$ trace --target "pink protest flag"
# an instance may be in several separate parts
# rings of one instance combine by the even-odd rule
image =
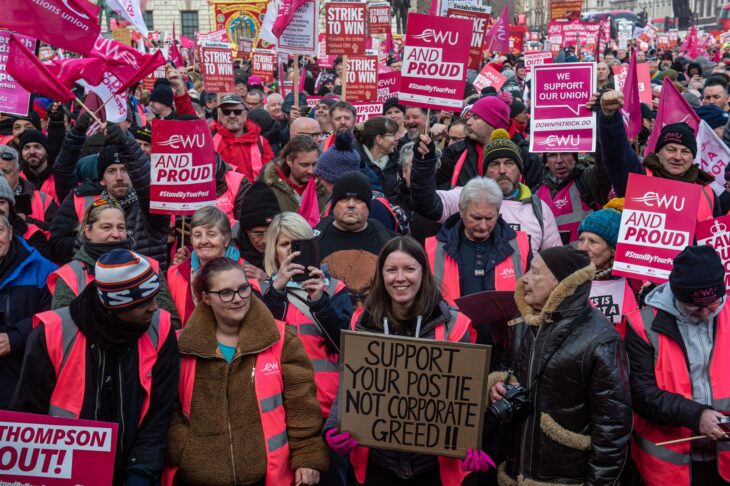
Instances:
[[[629,140],[633,139],[641,130],[642,124],[641,101],[640,101],[635,49],[633,48],[628,71],[623,89],[624,99],[624,107],[621,109],[627,134]]]
[[[74,95],[62,84],[57,79],[39,59],[20,41],[12,34],[9,40],[9,52],[6,65],[7,72],[27,91],[47,97],[56,101],[67,102],[75,99]]]
[[[680,93],[669,78],[665,77],[662,86],[660,99],[655,124],[650,136],[647,142],[645,154],[653,152],[660,133],[663,127],[670,124],[682,122],[690,126],[696,135],[700,122],[700,118]]]
[[[106,64],[101,59],[95,58],[70,58],[61,60],[54,60],[45,65],[52,74],[65,86],[69,89],[72,89],[75,83],[82,78],[91,84],[96,85],[102,82],[104,76],[104,72],[107,68]]]
[[[316,186],[316,178],[311,177],[303,194],[301,203],[298,212],[298,214],[304,218],[313,229],[320,221],[319,209]]]
[[[110,39],[98,36],[90,56],[101,59],[107,64],[108,69],[122,83],[114,93],[121,93],[152,72],[158,67],[165,64],[165,59],[161,49],[151,55],[143,53],[132,47]]]
[[[194,41],[191,39],[181,35],[180,37],[179,35],[180,44],[185,48],[189,49],[194,45]]]
[[[509,51],[509,13],[508,6],[505,5],[500,16],[487,33],[485,37],[486,50],[489,54],[494,51],[502,53]]]
[[[83,54],[88,54],[92,47],[94,41],[100,32],[98,21],[100,7],[92,4],[86,0],[49,0],[39,1],[17,0],[3,0],[0,18],[0,27],[35,37],[56,47]]]
[[[176,41],[175,27],[175,23],[173,21],[173,27],[172,42],[169,49],[169,60],[173,62],[177,68],[184,67],[185,63],[183,58],[177,46]]]
[[[311,0],[283,0],[280,5],[276,19],[271,30],[275,37],[279,38],[283,32],[291,22],[295,13],[299,8],[301,6]]]

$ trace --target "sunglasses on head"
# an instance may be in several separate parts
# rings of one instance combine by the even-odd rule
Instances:
[[[222,108],[221,111],[224,116],[228,116],[232,114],[238,116],[242,115],[245,111],[244,109],[228,109]]]
[[[1,153],[0,154],[0,159],[7,161],[11,161],[16,159],[15,158],[12,153],[7,152],[3,152]]]
[[[109,206],[117,208],[121,208],[121,205],[117,202],[112,200],[101,198],[99,198],[92,203],[92,208],[97,208],[103,206]]]

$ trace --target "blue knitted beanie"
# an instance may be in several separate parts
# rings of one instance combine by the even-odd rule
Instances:
[[[605,240],[611,248],[615,249],[617,242],[621,218],[621,213],[614,209],[602,209],[592,213],[581,222],[578,230],[578,234],[587,231],[597,234]]]
[[[356,171],[360,169],[361,156],[353,147],[353,135],[348,131],[336,134],[334,145],[322,154],[317,161],[316,171],[316,175],[327,182],[334,183],[342,174],[352,171]]]

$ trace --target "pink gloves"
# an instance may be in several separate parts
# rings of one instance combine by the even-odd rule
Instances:
[[[349,432],[338,433],[336,429],[332,428],[325,433],[325,441],[332,450],[338,454],[343,455],[349,454],[353,449],[359,445],[358,441],[352,438]]]
[[[485,472],[489,471],[490,467],[496,469],[496,466],[492,459],[482,450],[469,449],[462,462],[462,468],[464,471],[481,472]]]

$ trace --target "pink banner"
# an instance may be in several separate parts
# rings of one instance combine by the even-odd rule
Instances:
[[[651,106],[652,104],[652,93],[651,78],[648,63],[641,63],[636,65],[638,78],[639,95],[641,103],[645,103]],[[625,64],[621,64],[620,66],[613,66],[614,82],[617,90],[623,92],[623,88],[628,71],[629,65]]]
[[[494,87],[498,92],[506,81],[506,77],[489,65],[487,63],[482,69],[475,79],[473,85],[479,93],[485,87],[490,86]]]
[[[595,151],[596,131],[596,119],[595,112],[586,109],[585,105],[595,90],[595,63],[570,63],[533,66],[533,74],[531,112],[531,131],[530,152],[591,152]]]
[[[41,484],[47,486],[85,485],[112,485],[118,425],[113,423],[55,417],[44,415],[4,411],[0,410],[0,477],[2,484],[15,485],[32,485]]]
[[[508,6],[505,5],[501,14],[486,34],[485,39],[486,50],[488,53],[495,52],[506,53],[509,49],[509,13]]]
[[[453,111],[462,109],[468,58],[472,28],[472,22],[464,19],[440,18],[435,29],[432,16],[412,13],[408,16],[407,29],[402,71],[401,101],[409,105]]]
[[[30,92],[22,88],[18,82],[8,73],[6,68],[8,56],[10,49],[10,37],[12,33],[7,31],[0,31],[0,112],[8,114],[25,116],[28,114],[30,102]],[[31,37],[18,34],[14,36],[25,45],[31,51],[35,51],[36,40]]]
[[[712,247],[720,257],[723,263],[725,270],[725,275],[726,293],[730,293],[730,229],[730,215],[726,215],[714,219],[698,222],[696,226],[696,237],[698,245],[707,245]]]
[[[150,212],[177,215],[189,215],[205,205],[215,205],[216,195],[214,172],[216,160],[211,134],[204,120],[176,121],[152,120],[152,149],[150,183]]]
[[[392,71],[387,73],[380,73],[378,79],[378,85],[377,100],[379,103],[383,103],[388,99],[394,97],[399,97],[401,82],[401,72]]]
[[[692,245],[701,193],[700,185],[631,173],[629,176],[613,268],[613,275],[631,277],[661,283],[666,281],[672,268],[674,259],[687,245]]]

